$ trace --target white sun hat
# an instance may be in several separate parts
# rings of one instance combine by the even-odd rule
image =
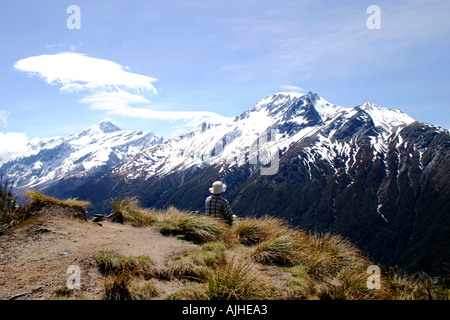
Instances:
[[[225,192],[227,186],[220,181],[217,181],[213,183],[212,188],[209,188],[209,191],[213,194],[219,194]]]

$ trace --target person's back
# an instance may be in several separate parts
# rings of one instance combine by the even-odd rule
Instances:
[[[205,201],[205,208],[206,214],[215,217],[219,218],[230,225],[232,225],[233,217],[231,209],[227,200],[222,197],[222,193],[226,190],[226,185],[225,185],[218,181],[219,182],[214,182],[213,187],[209,189],[212,195],[208,197]]]

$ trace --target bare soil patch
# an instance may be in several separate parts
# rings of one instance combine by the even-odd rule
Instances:
[[[159,268],[163,268],[167,261],[175,258],[186,251],[198,249],[199,246],[171,237],[161,235],[154,227],[138,228],[128,225],[101,221],[101,225],[91,221],[85,221],[69,217],[65,213],[63,209],[45,209],[22,225],[12,228],[0,236],[0,299],[59,299],[55,292],[55,287],[64,285],[71,274],[67,272],[69,266],[76,265],[81,269],[80,279],[81,287],[77,298],[96,299],[102,299],[103,292],[102,285],[104,278],[97,269],[94,258],[99,251],[109,250],[124,256],[137,256],[142,255],[149,256]],[[177,290],[180,285],[175,281],[170,282],[158,281],[158,287],[161,292],[159,299]]]

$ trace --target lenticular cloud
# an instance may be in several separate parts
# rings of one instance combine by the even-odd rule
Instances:
[[[162,111],[145,108],[131,107],[138,104],[142,106],[152,104],[145,96],[150,93],[157,94],[156,88],[151,83],[158,80],[148,76],[128,72],[120,65],[112,61],[97,58],[93,58],[83,54],[71,52],[65,52],[57,54],[34,56],[17,61],[13,68],[44,79],[49,84],[60,86],[61,91],[72,93],[77,92],[82,93],[84,97],[78,101],[90,105],[90,110],[102,110],[110,114],[147,119],[176,120],[186,120],[191,125],[207,120],[214,121],[223,121],[228,119],[212,112],[202,111],[195,112],[179,111]]]
[[[42,77],[47,83],[52,84],[60,85],[62,91],[74,92],[88,90],[102,90],[113,91],[119,89],[134,91],[158,93],[152,83],[158,79],[126,71],[122,66],[112,61],[87,56],[83,54],[70,52],[66,52],[52,55],[44,55],[29,57],[18,61],[14,66],[18,70]]]

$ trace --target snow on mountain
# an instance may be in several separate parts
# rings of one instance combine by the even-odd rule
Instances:
[[[186,133],[149,148],[122,163],[114,168],[114,173],[122,175],[128,180],[160,177],[174,172],[220,164],[226,164],[228,168],[235,166],[241,166],[247,163],[266,165],[275,157],[289,149],[292,144],[307,138],[315,137],[317,144],[304,150],[310,157],[309,161],[314,161],[315,157],[327,158],[331,164],[335,156],[341,156],[348,162],[358,151],[348,147],[343,139],[347,130],[349,135],[362,128],[374,130],[373,142],[381,153],[393,128],[411,123],[415,120],[398,110],[391,110],[369,103],[352,108],[346,108],[332,104],[314,93],[303,94],[288,92],[282,92],[266,96],[252,108],[238,116],[232,121],[216,124],[204,122],[201,126]],[[381,130],[379,135],[376,130]]]
[[[2,165],[0,170],[7,179],[15,181],[16,189],[35,188],[43,188],[61,179],[75,178],[84,179],[110,167],[124,160],[150,146],[161,142],[163,138],[151,132],[123,130],[109,121],[104,120],[88,128],[82,132],[65,138],[59,137],[44,139],[34,139],[29,142],[26,149],[12,160]]]

